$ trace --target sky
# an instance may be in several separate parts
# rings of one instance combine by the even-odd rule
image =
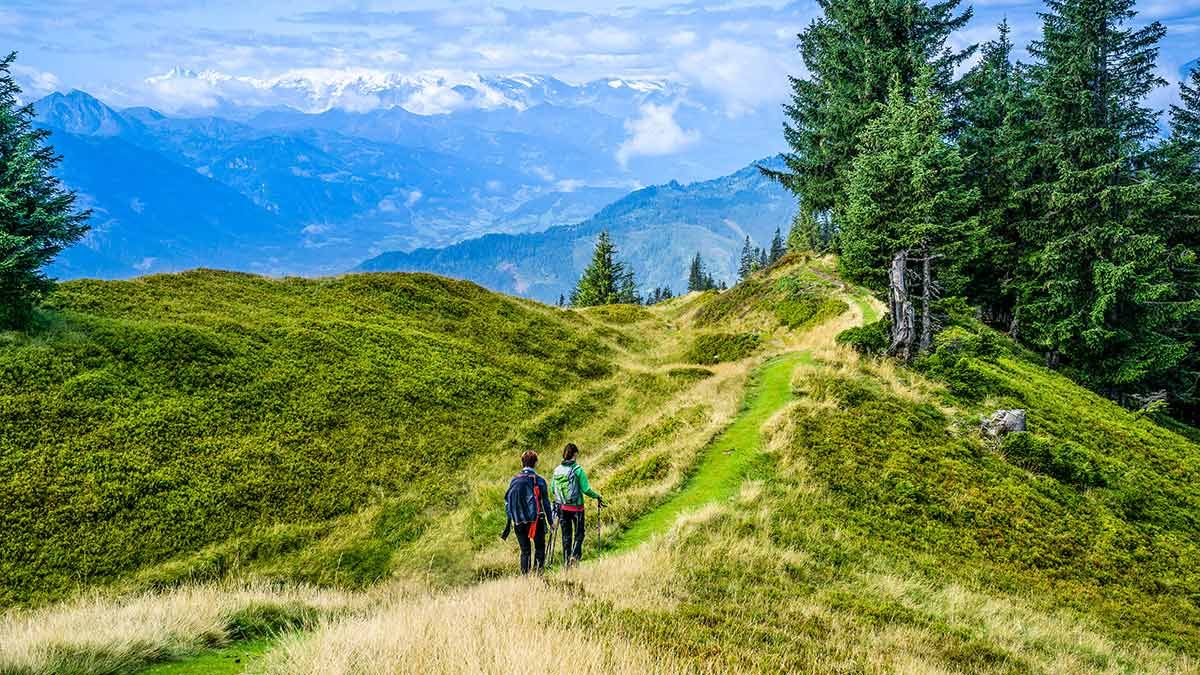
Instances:
[[[609,77],[666,79],[705,89],[734,110],[776,106],[787,96],[787,74],[802,74],[803,67],[795,48],[796,36],[818,12],[815,1],[711,0],[636,3],[577,0],[470,3],[436,0],[405,2],[281,0],[106,0],[6,0],[0,8],[0,46],[21,52],[15,71],[30,99],[57,90],[83,89],[117,106],[150,105],[170,112],[200,100],[195,89],[180,88],[161,76],[175,68],[246,78],[272,79],[302,73],[312,77],[335,78],[354,73],[468,72],[501,75],[519,73],[548,74],[574,83]],[[1160,57],[1160,72],[1172,85],[1156,94],[1151,103],[1160,107],[1172,101],[1181,66],[1200,56],[1200,0],[1142,0],[1137,21],[1160,20],[1169,28]],[[1008,18],[1019,46],[1038,36],[1040,3],[1023,0],[977,0],[972,24],[953,38],[959,46],[993,38],[997,21]]]

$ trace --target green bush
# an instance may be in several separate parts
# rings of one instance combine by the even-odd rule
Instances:
[[[1027,469],[1050,476],[1064,483],[1081,488],[1104,487],[1109,483],[1100,464],[1087,449],[1071,441],[1056,441],[1026,432],[1009,433],[1002,442],[1002,451],[1011,461]]]
[[[874,356],[885,354],[890,346],[890,320],[885,318],[873,323],[848,329],[839,333],[835,340],[838,344],[850,347],[862,354]]]
[[[707,333],[698,335],[685,356],[685,360],[691,363],[704,364],[714,364],[741,360],[751,355],[759,346],[761,340],[760,335],[753,333],[730,334],[726,333]]]
[[[651,314],[645,308],[635,305],[603,305],[586,309],[589,315],[594,316],[607,323],[618,325],[629,325],[650,318]]]

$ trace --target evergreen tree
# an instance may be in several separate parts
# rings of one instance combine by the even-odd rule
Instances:
[[[964,186],[964,164],[958,150],[946,140],[950,127],[930,71],[918,84],[910,103],[898,78],[893,83],[892,94],[880,117],[866,126],[861,137],[862,153],[856,158],[850,184],[843,234],[842,270],[848,278],[879,288],[887,287],[886,275],[893,257],[900,250],[939,256],[937,282],[953,294],[965,287],[964,268],[971,255],[967,247],[979,224],[972,214],[978,200],[978,191]]]
[[[770,262],[768,253],[766,249],[759,248],[757,251],[757,264],[759,269],[764,269],[768,267]]]
[[[1159,174],[1163,177],[1172,193],[1172,208],[1168,218],[1163,222],[1175,272],[1178,301],[1194,305],[1200,297],[1200,205],[1200,70],[1194,69],[1180,86],[1180,105],[1172,105],[1170,109],[1171,135],[1160,156]],[[1179,414],[1193,424],[1200,420],[1200,353],[1196,350],[1200,340],[1200,310],[1192,308],[1171,332],[1174,338],[1190,346],[1188,355],[1162,384],[1168,391]]]
[[[1013,328],[1015,289],[1020,243],[1016,225],[1029,216],[1021,197],[1035,174],[1032,158],[1035,154],[1033,133],[1037,102],[1031,94],[1027,68],[1012,62],[1012,44],[1007,21],[1000,23],[998,39],[982,45],[982,59],[964,78],[964,101],[961,111],[962,130],[957,140],[965,163],[966,182],[979,191],[980,236],[974,241],[974,264],[968,269],[966,295],[982,308],[986,319],[1005,328]]]
[[[705,291],[716,289],[717,285],[710,273],[707,272],[699,252],[697,252],[691,264],[689,273],[688,288],[688,292]]]
[[[769,263],[773,264],[785,255],[787,250],[783,240],[779,229],[776,229],[770,246]]]
[[[755,260],[754,251],[749,235],[745,237],[744,245],[740,256],[738,273],[740,279],[744,279],[753,272],[753,265]]]
[[[616,260],[616,250],[607,231],[601,231],[594,250],[592,261],[585,270],[570,298],[571,306],[582,307],[613,304],[636,304],[640,303],[632,270]]]
[[[656,304],[673,298],[673,293],[669,287],[656,287],[650,297],[648,304]]]
[[[800,211],[794,243],[821,251],[822,242],[833,242],[839,229],[839,211],[844,205],[852,163],[858,151],[858,134],[881,111],[893,82],[898,81],[906,97],[922,68],[933,67],[933,86],[944,99],[954,97],[953,69],[971,55],[974,48],[956,52],[945,47],[948,36],[971,19],[971,9],[958,13],[959,0],[943,0],[930,5],[920,0],[817,0],[823,12],[799,37],[800,51],[810,76],[806,79],[792,78],[793,97],[784,110],[788,118],[784,133],[791,150],[785,157],[788,168],[786,172],[767,172],[798,195]]]
[[[687,288],[688,292],[693,292],[705,290],[703,287],[704,280],[702,259],[698,251],[692,261],[689,271],[688,283]]]
[[[1067,362],[1079,371],[1089,385],[1113,395],[1135,389],[1178,366],[1189,346],[1170,330],[1188,311],[1187,304],[1179,301],[1169,245],[1157,228],[1172,204],[1169,190],[1147,170],[1149,141],[1156,134],[1157,114],[1142,105],[1147,95],[1163,83],[1154,70],[1159,42],[1165,30],[1158,22],[1136,30],[1126,25],[1134,18],[1133,0],[1048,0],[1041,39],[1032,45],[1034,92],[1043,111],[1037,125],[1036,161],[1041,173],[1029,193],[1036,216],[1019,223],[1023,249],[1016,312],[1023,339],[1044,351],[1050,363]]]
[[[46,142],[50,132],[33,127],[34,111],[31,105],[19,106],[20,89],[10,73],[17,54],[11,53],[0,61],[0,329],[22,327],[29,319],[36,304],[53,285],[42,269],[58,254],[80,239],[86,232],[89,212],[76,210],[74,193],[67,191],[51,173],[61,160]]]

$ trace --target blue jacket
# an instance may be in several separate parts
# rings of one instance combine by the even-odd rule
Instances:
[[[538,488],[541,504],[541,515],[548,521],[552,519],[547,482],[531,468],[524,468],[522,472],[513,477],[505,497],[507,515],[510,521],[516,523],[531,523],[538,519],[538,500],[534,496],[534,485]]]

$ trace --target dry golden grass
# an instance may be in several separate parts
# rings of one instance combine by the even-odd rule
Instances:
[[[578,596],[569,590],[574,587],[550,583],[533,577],[496,580],[468,589],[390,605],[367,617],[330,622],[312,634],[286,637],[264,665],[265,673],[338,675],[400,673],[481,673],[536,674],[549,670],[601,675],[667,674],[689,672],[688,666],[613,636],[588,634],[560,626],[552,613],[580,611]],[[590,565],[587,585],[593,587],[606,580]],[[628,593],[620,595],[621,602],[638,602]]]
[[[195,585],[161,593],[145,593],[116,598],[94,593],[64,603],[31,611],[11,610],[0,616],[0,673],[101,673],[128,672],[150,662],[196,653],[205,648],[226,643],[239,625],[266,629],[283,624],[302,626],[315,623],[321,616],[338,615],[366,607],[377,601],[374,594],[358,594],[304,587],[280,587],[264,584]],[[399,586],[385,590],[387,594],[399,592]]]

